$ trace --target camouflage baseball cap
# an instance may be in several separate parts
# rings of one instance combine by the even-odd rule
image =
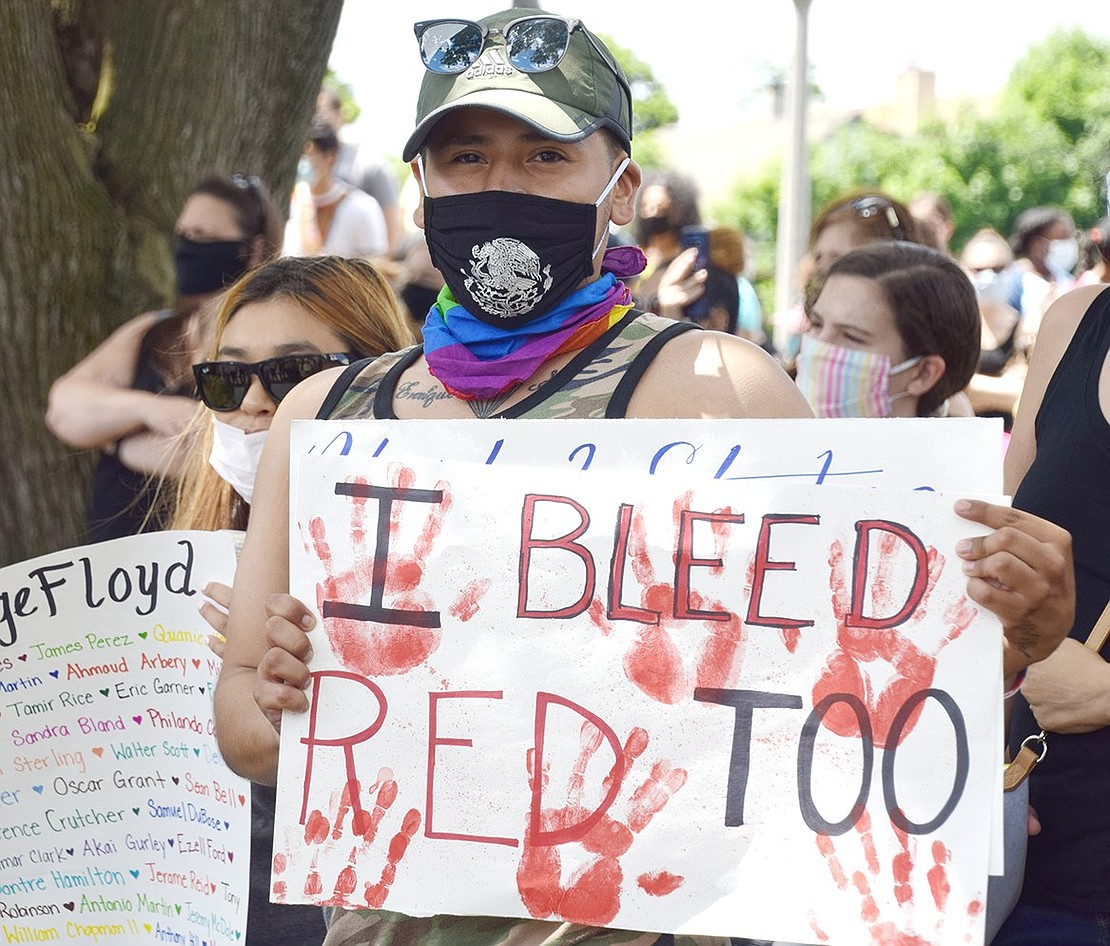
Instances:
[[[485,17],[476,24],[483,34],[479,55],[464,70],[451,75],[427,70],[419,94],[415,129],[404,147],[403,159],[410,162],[424,145],[426,139],[439,119],[456,108],[468,106],[491,108],[522,121],[557,141],[580,141],[602,127],[608,128],[626,148],[630,148],[632,111],[630,88],[622,70],[605,45],[578,21],[547,14],[522,15],[523,10],[513,9]],[[541,18],[566,22],[570,29],[566,52],[555,67],[542,71],[522,71],[510,62],[504,33],[513,22]],[[423,47],[434,34],[430,29],[421,36],[422,24],[415,25]]]

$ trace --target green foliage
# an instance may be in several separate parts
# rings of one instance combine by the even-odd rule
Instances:
[[[905,201],[924,189],[945,195],[953,207],[956,229],[952,244],[956,251],[979,227],[990,226],[1007,235],[1020,211],[1038,205],[1062,206],[1084,227],[1106,214],[1105,174],[1110,166],[1110,44],[1077,30],[1059,31],[1031,48],[1014,69],[993,115],[982,115],[967,105],[949,122],[934,121],[910,139],[881,130],[858,120],[845,124],[811,149],[810,168],[814,212],[842,192],[873,186]],[[737,185],[712,215],[721,222],[739,225],[756,242],[761,298],[770,298],[782,164],[776,161]]]
[[[1045,40],[1031,48],[1013,70],[1002,98],[1002,109],[1027,107],[1034,115],[1057,126],[1068,143],[1074,145],[1089,133],[1091,121],[1110,113],[1110,84],[1106,77],[1110,61],[1110,46],[1105,42],[1089,36],[1079,29],[1068,30],[1058,29]]]
[[[653,129],[675,123],[679,117],[678,109],[668,95],[663,85],[656,79],[650,66],[639,58],[630,50],[614,42],[610,37],[602,36],[603,41],[620,64],[629,82],[633,97],[633,138]]]

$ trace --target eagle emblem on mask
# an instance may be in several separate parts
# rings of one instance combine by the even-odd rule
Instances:
[[[549,266],[542,267],[538,256],[530,247],[518,240],[510,238],[496,238],[481,245],[474,245],[471,250],[470,271],[461,270],[466,289],[486,313],[502,318],[511,318],[527,314],[536,306],[551,287],[553,281]]]

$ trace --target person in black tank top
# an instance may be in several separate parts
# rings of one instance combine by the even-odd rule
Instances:
[[[1043,323],[1021,406],[1007,464],[1008,481],[1019,481],[1013,505],[1058,523],[1072,534],[1076,582],[1076,617],[1067,642],[1045,664],[1032,668],[1012,716],[1011,752],[1016,752],[1023,738],[1047,729],[1047,754],[1031,775],[1030,802],[1040,821],[1040,833],[1029,839],[1022,900],[994,942],[1003,946],[1026,944],[1110,944],[1110,708],[1110,670],[1105,661],[1108,647],[1098,656],[1082,645],[1110,599],[1110,429],[1099,387],[1110,350],[1110,293],[1080,290],[1055,305]]]
[[[141,314],[123,325],[51,386],[46,422],[49,429],[71,448],[101,450],[93,480],[86,541],[95,542],[132,534],[159,525],[149,517],[152,493],[148,485],[152,477],[173,472],[180,458],[178,436],[196,411],[190,367],[196,346],[204,335],[204,306],[247,269],[271,257],[280,249],[281,221],[265,189],[256,177],[208,177],[192,189],[174,226],[177,303],[173,309]]]

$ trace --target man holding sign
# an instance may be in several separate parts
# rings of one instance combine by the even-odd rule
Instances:
[[[420,53],[427,69],[419,97],[417,126],[404,151],[424,194],[415,218],[447,283],[424,325],[424,345],[337,372],[317,374],[285,398],[274,421],[259,472],[251,523],[236,579],[225,660],[215,699],[221,750],[232,768],[255,781],[275,781],[282,711],[305,712],[315,617],[289,594],[289,430],[293,419],[534,417],[727,418],[807,417],[810,410],[786,374],[754,344],[637,312],[621,279],[641,271],[643,255],[631,248],[606,249],[609,222],[628,224],[641,172],[629,158],[632,98],[625,76],[604,45],[577,20],[513,10],[480,21],[440,20],[417,24]],[[1070,547],[1066,533],[1034,517],[978,502],[961,504],[960,515],[999,531],[960,544],[969,597],[999,615],[1006,630],[1005,669],[1008,683],[1028,664],[1049,654],[1072,623]],[[555,921],[461,917],[412,918],[386,911],[338,912],[328,943],[572,944],[582,942],[650,946],[658,936],[557,921],[584,914],[568,890],[561,901],[532,911]],[[379,903],[421,821],[415,808],[390,843]],[[384,785],[363,829],[381,818],[395,800]],[[343,875],[323,880],[343,903]],[[381,607],[381,587],[364,596]]]

